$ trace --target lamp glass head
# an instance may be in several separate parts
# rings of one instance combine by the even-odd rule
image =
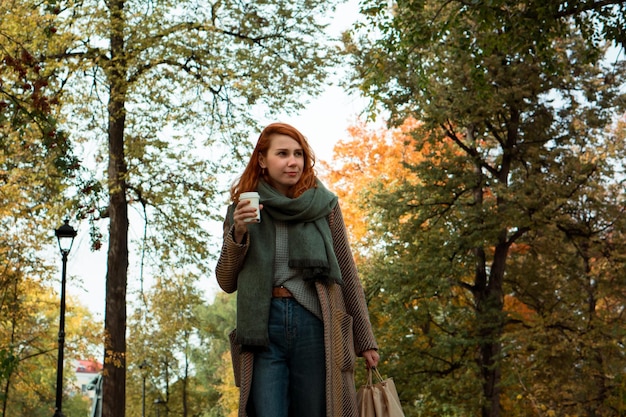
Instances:
[[[77,233],[69,224],[69,219],[64,220],[64,224],[55,230],[55,234],[58,240],[60,250],[64,253],[68,253],[71,249],[74,239]]]

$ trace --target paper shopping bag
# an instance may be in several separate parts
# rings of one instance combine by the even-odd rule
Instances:
[[[357,401],[359,408],[359,417],[404,417],[395,385],[392,378],[383,379],[377,369],[373,368],[368,370],[368,382],[357,391]],[[378,382],[374,384],[372,382],[372,374],[376,375]]]

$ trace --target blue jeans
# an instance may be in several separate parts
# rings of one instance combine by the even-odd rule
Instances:
[[[270,345],[268,350],[255,353],[251,394],[251,400],[257,417],[325,417],[325,363],[323,325],[322,321],[292,298],[272,298],[269,322],[269,331]]]

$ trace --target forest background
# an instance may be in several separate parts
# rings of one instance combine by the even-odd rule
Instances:
[[[236,416],[237,401],[226,338],[234,323],[234,297],[218,294],[213,300],[205,293],[222,235],[214,229],[221,220],[228,183],[241,169],[256,133],[265,121],[296,114],[333,79],[333,70],[342,74],[344,89],[365,97],[364,122],[355,122],[334,149],[332,161],[319,167],[330,187],[340,195],[381,351],[381,372],[394,377],[407,416],[617,416],[626,413],[625,345],[626,265],[624,203],[626,5],[621,1],[544,2],[540,1],[361,1],[359,20],[337,40],[325,30],[334,2],[309,0],[292,2],[186,1],[1,1],[0,160],[1,280],[0,372],[2,416],[52,415],[55,389],[59,262],[50,233],[67,216],[89,238],[92,249],[106,251],[104,325],[75,297],[68,304],[66,358],[93,357],[104,361],[103,416],[135,416],[165,413],[171,416]],[[67,389],[63,412],[67,417],[85,416],[90,405]],[[92,286],[88,277],[72,276],[71,285]],[[370,119],[384,120],[385,127],[367,123]]]

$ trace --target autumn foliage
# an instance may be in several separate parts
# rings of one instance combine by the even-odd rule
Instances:
[[[372,186],[378,185],[390,190],[405,181],[414,182],[419,180],[407,166],[420,162],[424,157],[416,149],[415,139],[410,135],[419,122],[409,119],[397,129],[375,128],[361,121],[347,128],[348,138],[340,141],[335,145],[332,164],[322,163],[333,190],[339,197],[342,210],[349,231],[356,242],[365,243],[371,227],[371,220],[365,208],[371,206]]]

